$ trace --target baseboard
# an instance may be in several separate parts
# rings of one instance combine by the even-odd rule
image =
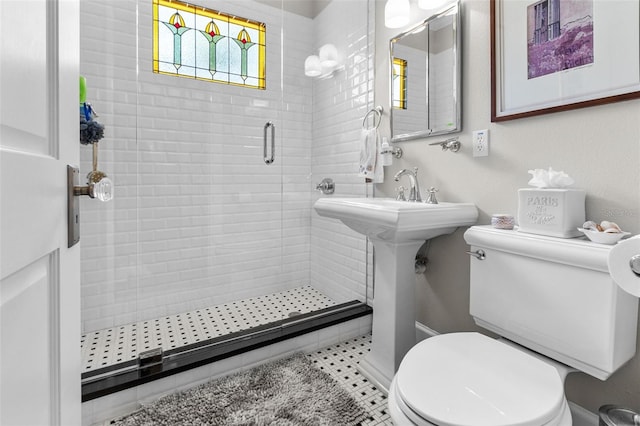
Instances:
[[[416,332],[416,342],[419,342],[428,338],[439,334],[441,334],[436,331],[417,321],[415,322]]]
[[[569,400],[569,404],[573,420],[573,426],[598,426],[599,422],[598,414],[597,415],[574,403]]]
[[[569,401],[569,404],[573,420],[573,426],[598,426],[599,420],[597,415],[574,403]],[[416,321],[415,325],[416,329],[416,342],[418,342],[437,335],[440,333],[421,323]]]

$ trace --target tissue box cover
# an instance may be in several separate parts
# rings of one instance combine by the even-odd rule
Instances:
[[[577,228],[581,227],[585,221],[585,191],[580,189],[549,188],[545,189],[533,188],[518,189],[518,219],[519,231],[564,238],[573,238],[581,235]]]

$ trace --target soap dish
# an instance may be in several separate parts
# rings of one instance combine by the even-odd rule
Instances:
[[[628,235],[630,235],[630,232],[623,232],[609,233],[597,231],[589,230],[581,228],[576,228],[581,232],[588,237],[591,241],[602,244],[606,244],[611,245],[616,244],[619,240]]]

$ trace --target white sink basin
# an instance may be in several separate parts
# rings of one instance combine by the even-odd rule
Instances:
[[[440,235],[452,233],[458,226],[469,226],[475,224],[478,216],[477,207],[471,203],[448,203],[430,204],[395,200],[390,198],[341,198],[330,197],[317,199],[314,207],[318,215],[338,219],[350,228],[371,238],[392,242],[415,241],[423,241]]]

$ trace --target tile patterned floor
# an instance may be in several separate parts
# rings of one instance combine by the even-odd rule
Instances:
[[[81,337],[82,362],[83,372],[88,372],[137,358],[140,352],[160,347],[165,350],[172,349],[287,318],[292,314],[309,312],[335,305],[335,302],[309,285],[285,291],[229,303],[160,318],[87,333]]]
[[[366,409],[370,416],[363,424],[363,426],[374,426],[393,425],[388,411],[386,395],[370,383],[357,369],[358,361],[369,352],[371,343],[371,335],[366,335],[343,342],[314,352],[307,355],[317,367],[331,375],[337,381]]]

